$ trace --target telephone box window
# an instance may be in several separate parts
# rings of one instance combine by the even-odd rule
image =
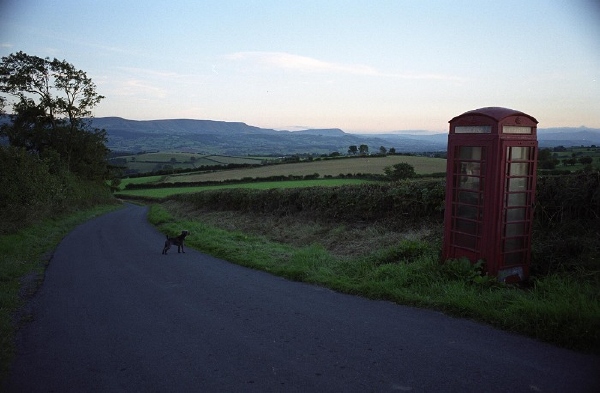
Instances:
[[[527,160],[530,158],[529,156],[531,148],[529,147],[511,146],[513,147],[508,147],[509,159],[512,161]]]
[[[517,221],[526,220],[527,208],[521,207],[519,208],[512,208],[506,209],[506,222]]]
[[[506,205],[507,207],[516,206],[523,206],[527,205],[527,193],[510,193],[512,194],[507,194],[506,199]]]
[[[460,155],[458,155],[461,160],[468,160],[479,161],[483,159],[483,148],[480,146],[460,146],[458,150]]]
[[[526,226],[524,222],[518,222],[516,223],[507,223],[506,225],[506,229],[505,236],[508,237],[520,236],[524,235],[526,228]]]
[[[532,128],[530,127],[516,126],[504,126],[502,130],[504,134],[531,134],[532,132]]]
[[[528,175],[529,163],[516,163],[514,162],[509,165],[509,176],[524,176]]]
[[[479,134],[487,134],[491,133],[493,127],[489,126],[456,126],[454,132],[460,134],[468,133]]]

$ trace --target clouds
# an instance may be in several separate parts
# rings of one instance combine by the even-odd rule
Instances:
[[[319,60],[309,57],[292,54],[284,52],[238,52],[224,56],[226,60],[241,61],[252,64],[268,67],[292,71],[307,73],[339,73],[361,75],[376,75],[377,71],[371,67],[363,65],[350,65]]]
[[[467,110],[485,106],[508,106],[531,113],[549,126],[585,122],[588,127],[600,124],[598,77],[598,36],[591,6],[583,6],[580,0],[562,4],[508,0],[502,3],[467,1],[370,2],[364,1],[277,2],[262,0],[247,2],[180,2],[166,8],[163,2],[148,0],[141,9],[127,2],[94,2],[93,6],[74,1],[38,2],[21,0],[0,16],[0,56],[20,49],[31,55],[59,57],[86,71],[98,85],[98,92],[107,97],[97,109],[96,116],[119,116],[138,119],[185,117],[241,121],[260,126],[279,127],[291,124],[304,124],[319,127],[340,127],[346,130],[443,129],[448,119]],[[520,10],[509,18],[498,18],[510,7]],[[49,23],[61,19],[70,23]]]
[[[259,52],[238,52],[230,54],[224,56],[225,59],[236,62],[242,62],[249,65],[259,66],[265,68],[276,69],[300,73],[311,73],[334,74],[378,77],[413,80],[441,80],[464,81],[464,78],[458,76],[432,73],[388,72],[383,71],[371,66],[362,64],[348,64],[324,61],[310,57],[293,54],[285,52]]]

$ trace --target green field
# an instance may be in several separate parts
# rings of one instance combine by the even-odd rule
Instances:
[[[403,162],[413,165],[417,174],[426,174],[446,172],[446,159],[415,156],[399,156],[395,155],[382,157],[373,156],[341,159],[326,159],[274,165],[270,165],[258,167],[199,173],[192,173],[168,176],[164,182],[191,182],[237,180],[248,178],[261,178],[273,176],[304,176],[318,173],[321,177],[328,176],[336,176],[350,174],[384,174],[384,168]]]
[[[199,168],[203,166],[209,166],[235,164],[260,164],[264,162],[266,158],[256,157],[240,157],[216,155],[204,155],[195,153],[177,152],[156,152],[152,153],[144,153],[132,155],[120,156],[113,159],[112,163],[122,165],[125,163],[127,169],[139,173],[143,173],[161,170],[168,166],[174,169],[178,169]]]
[[[135,184],[156,183],[160,181],[160,179],[164,176],[157,175],[155,176],[149,176],[134,178],[128,178],[122,179],[120,186],[122,190],[126,185],[131,184]]]
[[[211,190],[227,188],[241,188],[262,189],[285,188],[314,187],[320,186],[323,187],[329,187],[345,185],[353,185],[369,183],[375,183],[372,181],[357,179],[317,179],[315,180],[281,181],[273,182],[257,182],[238,184],[229,184],[209,186],[182,187],[162,188],[131,190],[122,190],[116,194],[117,197],[122,196],[152,198],[162,198],[176,194],[183,194]]]
[[[428,174],[446,172],[446,159],[412,156],[387,156],[385,157],[365,157],[338,159],[326,159],[293,163],[266,165],[258,167],[158,176],[152,176],[128,179],[122,179],[121,190],[117,195],[126,196],[161,198],[174,194],[189,193],[221,188],[255,188],[260,189],[346,185],[351,184],[361,184],[368,181],[356,179],[322,179],[326,176],[369,174],[383,175],[385,168],[403,162],[409,163],[414,167],[417,174]],[[284,181],[250,182],[242,184],[228,184],[220,185],[145,189],[128,190],[124,189],[127,184],[162,183],[185,183],[238,181],[246,179],[258,179],[276,176],[306,176],[318,173],[321,179],[296,181]]]
[[[575,171],[584,169],[585,165],[581,164],[578,160],[584,157],[588,157],[592,158],[592,165],[597,167],[600,166],[600,147],[571,147],[566,149],[566,151],[556,151],[552,153],[552,157],[558,160],[560,162],[556,165],[556,169],[567,169],[571,171]],[[570,159],[573,159],[577,162],[571,165],[564,162]]]

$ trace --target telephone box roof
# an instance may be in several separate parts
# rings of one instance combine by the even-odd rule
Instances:
[[[460,115],[453,118],[448,122],[453,122],[453,121],[466,116],[471,116],[475,115],[484,116],[488,117],[498,122],[510,116],[522,116],[526,117],[537,123],[539,122],[535,118],[522,112],[507,108],[499,107],[485,107],[466,112]]]

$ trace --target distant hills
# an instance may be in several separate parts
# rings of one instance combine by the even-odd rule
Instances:
[[[193,152],[203,154],[216,154],[237,156],[250,155],[260,155],[327,154],[334,152],[345,154],[351,145],[367,145],[371,153],[377,153],[382,145],[385,149],[395,148],[397,152],[434,152],[445,151],[447,147],[447,133],[433,134],[418,130],[393,131],[388,133],[368,134],[347,133],[340,129],[312,129],[296,131],[285,131],[255,127],[241,122],[230,122],[206,120],[172,119],[139,121],[125,119],[118,117],[100,117],[91,119],[93,127],[105,129],[108,135],[108,146],[111,150],[123,152],[166,151]],[[600,129],[581,127],[556,128],[538,129],[538,139],[540,147],[600,145]]]
[[[116,117],[93,118],[92,126],[106,130],[109,138],[108,146],[111,150],[133,152],[163,150],[194,152],[205,154],[242,155],[285,155],[311,153],[316,154],[328,154],[336,151],[345,154],[351,145],[367,145],[371,153],[378,152],[381,146],[387,149],[395,148],[397,152],[428,152],[445,151],[447,147],[447,133],[432,134],[421,131],[396,131],[388,133],[370,134],[359,134],[347,133],[340,129],[312,129],[297,131],[285,131],[255,127],[241,122],[231,122],[204,120],[176,119],[137,121]],[[572,146],[600,144],[600,129],[580,128],[560,128],[538,129],[538,139],[541,147]]]
[[[369,147],[370,152],[378,152],[381,146],[387,149],[394,147],[397,152],[410,152],[441,151],[446,149],[447,136],[443,134],[425,135],[413,135],[396,133],[371,135],[347,133],[339,129],[313,129],[297,131],[280,131],[255,127],[239,122],[230,122],[182,119],[137,121],[114,117],[92,118],[92,126],[106,130],[108,135],[108,146],[111,150],[132,152],[166,150],[207,154],[239,155],[285,155],[310,153],[315,154],[329,154],[333,152],[346,153],[351,145],[359,146],[363,143]]]

